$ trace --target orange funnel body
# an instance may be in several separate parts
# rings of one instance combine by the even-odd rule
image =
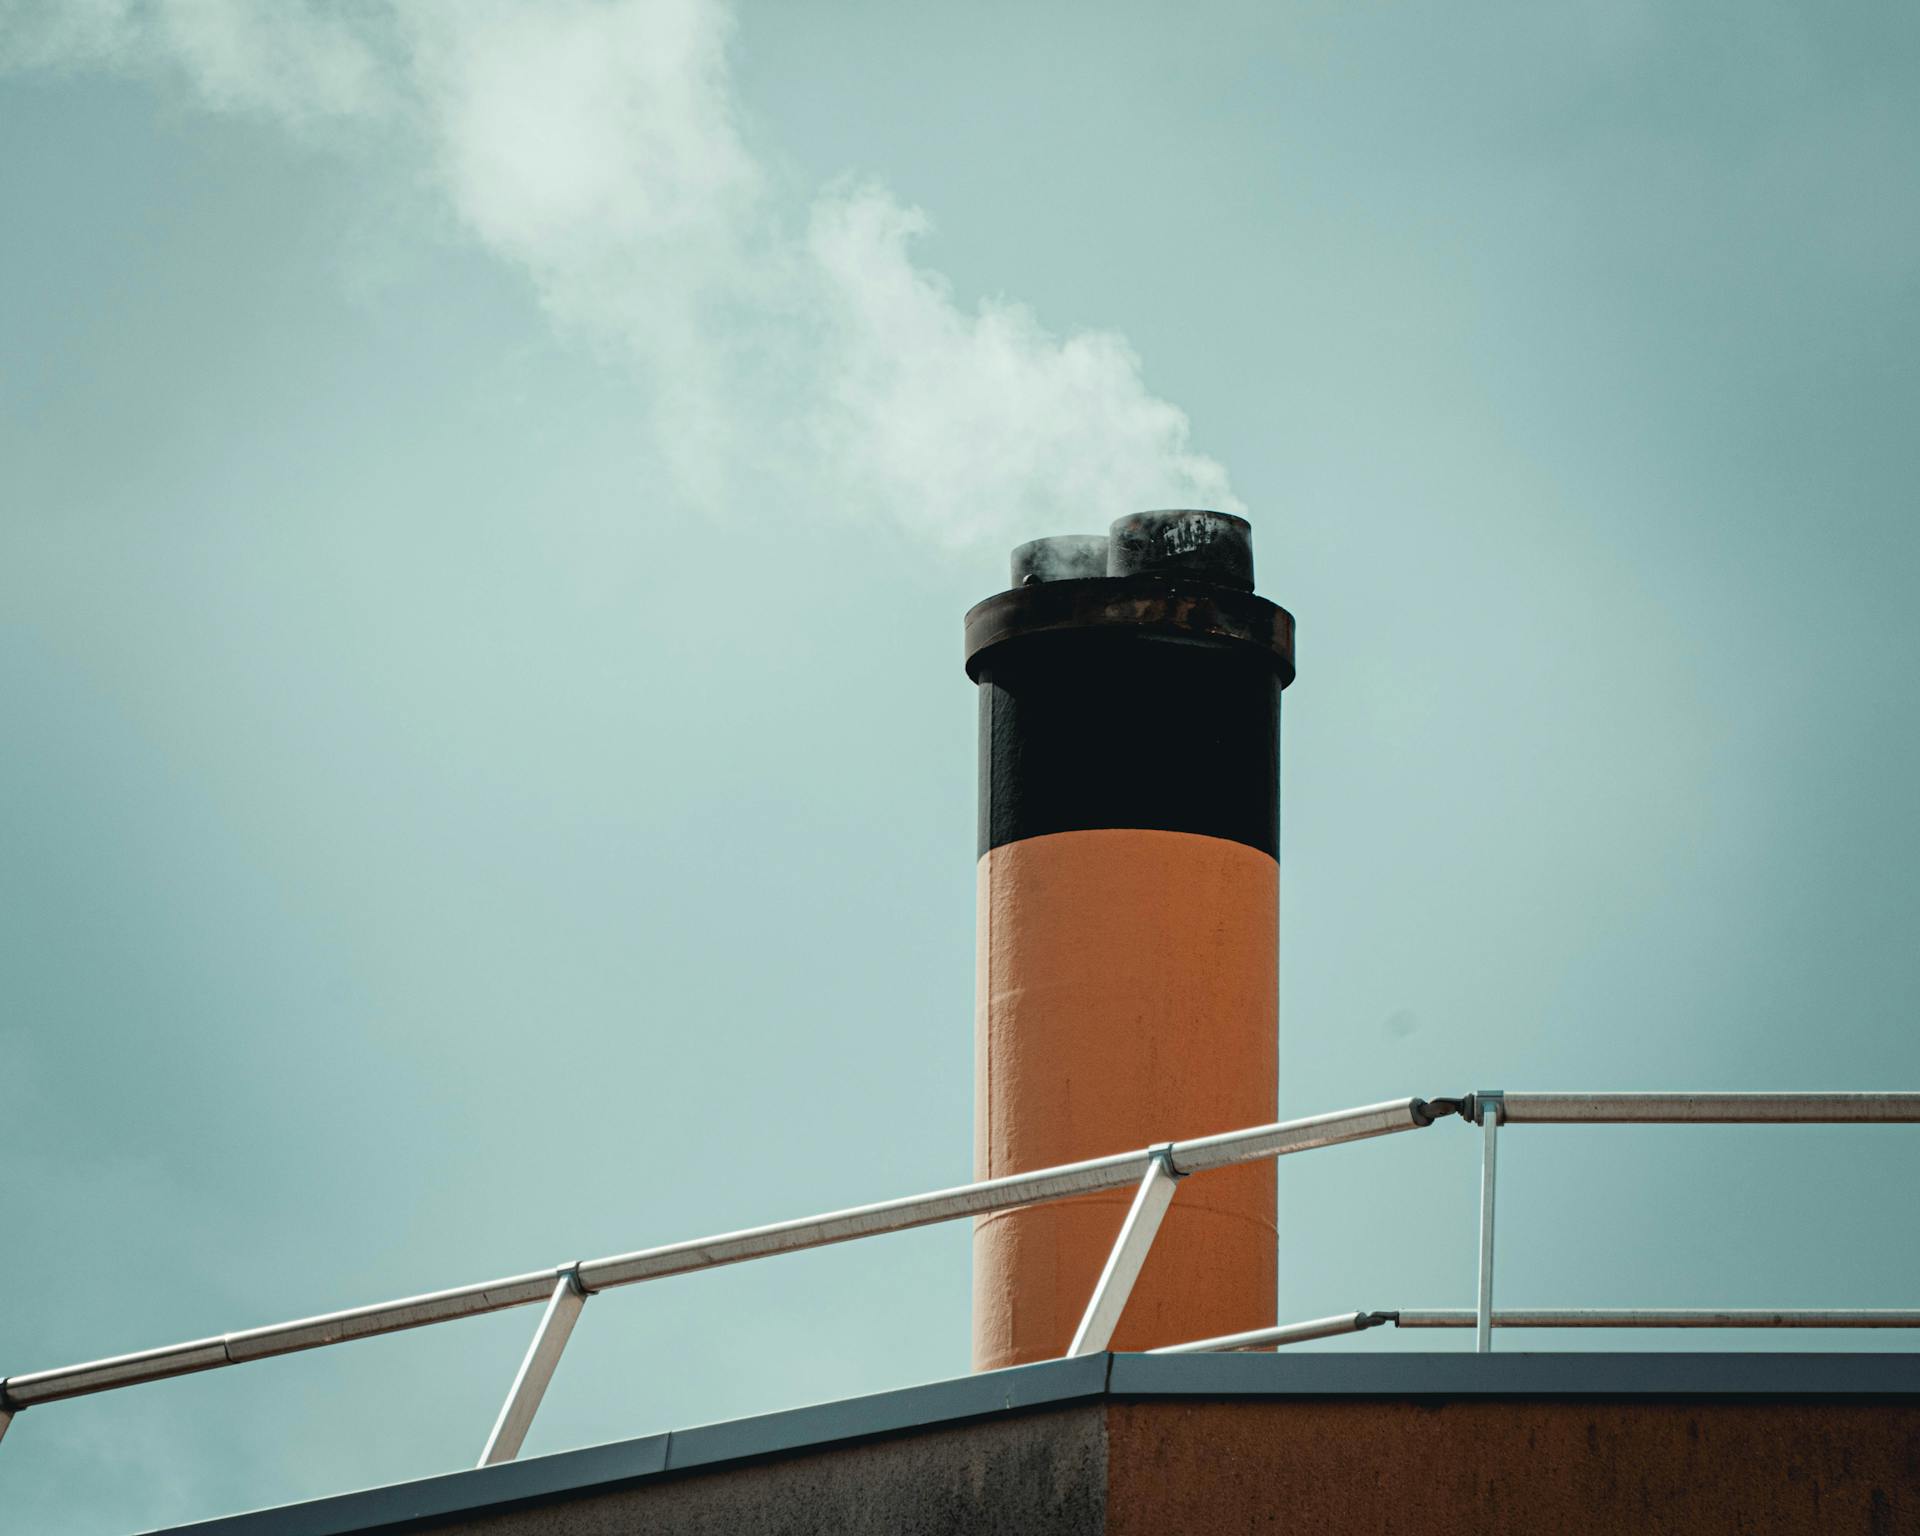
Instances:
[[[1269,1122],[1277,1118],[1278,696],[1292,675],[1291,617],[1251,592],[1250,553],[1243,583],[1206,567],[1033,579],[976,607],[968,617],[969,667],[981,694],[981,796],[976,1017],[976,1177],[987,1178]],[[1270,1325],[1276,1310],[1275,1168],[1264,1160],[1183,1179],[1112,1338],[1113,1349],[1138,1349]],[[980,1370],[1064,1355],[1119,1231],[1132,1194],[1121,1190],[981,1217],[975,1230],[973,1359]],[[1211,514],[1149,514],[1226,523],[1246,552],[1245,523]]]
[[[1106,829],[1044,835],[992,849],[978,862],[979,936],[976,1017],[976,1177],[985,1178],[1268,1122],[1277,1118],[1277,864],[1267,855],[1226,840],[1158,830]],[[1115,1349],[1136,1349],[1267,1325],[1275,1321],[1275,1169],[1263,1160],[1183,1180],[1112,1341]],[[982,1369],[1056,1357],[1066,1350],[1132,1197],[1118,1191],[990,1215],[978,1223],[975,1236],[974,1361]]]

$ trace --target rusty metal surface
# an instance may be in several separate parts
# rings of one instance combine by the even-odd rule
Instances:
[[[1097,629],[1131,629],[1169,637],[1193,639],[1249,648],[1269,658],[1284,687],[1294,679],[1294,623],[1291,613],[1255,594],[1204,582],[1150,575],[1046,582],[1017,588],[983,600],[968,611],[964,624],[967,673],[977,681],[985,653],[1012,640],[1061,631]]]
[[[1480,1399],[1427,1403],[1385,1400],[1116,1403],[1109,1411],[1110,1450],[1106,1531],[1112,1536],[1158,1536],[1169,1531],[1204,1531],[1213,1536],[1286,1529],[1340,1536],[1478,1536],[1487,1532],[1676,1533],[1891,1533],[1920,1529],[1920,1406],[1907,1402],[1707,1401],[1525,1401]]]
[[[1190,576],[1251,592],[1255,584],[1251,525],[1243,516],[1204,509],[1169,509],[1138,512],[1119,517],[1110,525],[1108,574],[1118,576],[1151,572],[1173,576]]]

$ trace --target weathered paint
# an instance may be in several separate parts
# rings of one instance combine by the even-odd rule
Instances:
[[[961,1532],[1084,1533],[1314,1531],[1317,1536],[1457,1536],[1485,1531],[1753,1533],[1894,1532],[1920,1527],[1920,1356],[1903,1353],[1587,1352],[1489,1355],[1288,1350],[1276,1355],[1092,1355],[573,1450],[176,1528],[177,1536],[344,1536],[426,1530],[508,1536],[622,1536],[626,1533],[888,1532],[888,1536],[958,1536]]]
[[[1227,1536],[1284,1529],[1334,1536],[1478,1536],[1488,1532],[1673,1533],[1687,1536],[1835,1532],[1891,1534],[1920,1530],[1920,1410],[1911,1402],[1770,1401],[1403,1401],[1118,1402],[1109,1410],[1107,1536],[1157,1536],[1180,1530]]]
[[[849,1444],[660,1479],[632,1490],[432,1528],[444,1536],[761,1536],[975,1536],[983,1532],[1046,1533],[1050,1536],[1098,1536],[1105,1523],[1105,1415],[1098,1403],[1062,1410],[935,1427],[908,1436]]]
[[[976,1011],[976,1175],[986,1178],[1276,1119],[1278,870],[1271,856],[1242,842],[1181,832],[1112,828],[1026,838],[990,849],[979,861]],[[1134,1349],[1271,1324],[1275,1315],[1275,1169],[1266,1161],[1199,1175],[1181,1184],[1114,1338],[1115,1349]],[[1132,1197],[1117,1192],[993,1215],[976,1223],[974,1262],[974,1365],[983,1370],[1055,1357],[1065,1351]]]
[[[389,1518],[406,1506],[403,1487],[212,1523],[204,1536],[345,1536],[351,1532],[431,1530],[446,1536],[797,1536],[967,1536],[984,1531],[1060,1536],[1243,1536],[1306,1530],[1318,1536],[1478,1536],[1487,1532],[1667,1533],[1671,1536],[1805,1536],[1839,1531],[1885,1536],[1920,1529],[1920,1407],[1911,1395],[1808,1400],[1789,1393],[1770,1397],[1559,1398],[1318,1396],[1310,1399],[1107,1398],[769,1449],[705,1467],[653,1473],[539,1497],[511,1497],[446,1518]]]

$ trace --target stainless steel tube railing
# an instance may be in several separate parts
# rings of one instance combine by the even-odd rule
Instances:
[[[1481,1127],[1482,1143],[1477,1303],[1471,1317],[1478,1353],[1491,1352],[1494,1327],[1527,1325],[1500,1321],[1493,1309],[1496,1189],[1499,1134],[1503,1126],[1530,1124],[1671,1124],[1675,1125],[1842,1124],[1914,1123],[1920,1120],[1920,1092],[1512,1092],[1481,1090],[1460,1099],[1460,1114]],[[1715,1323],[1646,1325],[1651,1326],[1724,1326]]]
[[[1494,1328],[1732,1329],[1920,1329],[1920,1310],[1912,1309],[1570,1308],[1496,1311],[1491,1317]],[[1191,1341],[1147,1351],[1154,1354],[1220,1353],[1269,1349],[1341,1335],[1387,1324],[1400,1328],[1475,1328],[1480,1320],[1476,1308],[1418,1309],[1343,1313],[1296,1323]]]
[[[548,1301],[559,1285],[576,1284],[587,1296],[610,1288],[1033,1204],[1135,1185],[1156,1157],[1165,1156],[1184,1174],[1422,1128],[1455,1105],[1410,1098],[1184,1141],[639,1251],[69,1366],[8,1377],[0,1382],[0,1414],[68,1398]]]
[[[1510,1092],[1502,1094],[1502,1124],[1543,1123],[1572,1124],[1804,1124],[1911,1123],[1920,1120],[1920,1092],[1634,1092],[1618,1093]]]
[[[1920,1310],[1840,1308],[1810,1309],[1701,1308],[1563,1308],[1559,1309],[1513,1309],[1494,1312],[1493,1323],[1495,1328],[1600,1328],[1623,1329],[1659,1328],[1810,1329],[1920,1329]],[[1398,1328],[1473,1328],[1477,1315],[1470,1309],[1404,1309],[1385,1315]]]
[[[15,1411],[53,1401],[543,1302],[547,1311],[486,1446],[485,1462],[515,1455],[584,1299],[605,1289],[1095,1192],[1151,1184],[1154,1168],[1178,1176],[1421,1128],[1456,1112],[1480,1126],[1483,1140],[1479,1304],[1473,1309],[1353,1313],[1174,1346],[1160,1352],[1197,1352],[1282,1346],[1390,1323],[1403,1327],[1476,1327],[1485,1350],[1495,1327],[1920,1327],[1920,1313],[1888,1310],[1594,1309],[1494,1312],[1492,1305],[1495,1158],[1500,1127],[1525,1124],[1845,1124],[1920,1122],[1920,1092],[1704,1093],[1481,1093],[1458,1099],[1399,1099],[1323,1115],[1191,1139],[912,1196],[513,1276],[0,1380],[0,1436]],[[1112,1332],[1157,1223],[1135,1223],[1105,1273],[1077,1337],[1087,1349]]]

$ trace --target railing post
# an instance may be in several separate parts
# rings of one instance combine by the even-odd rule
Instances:
[[[586,1298],[576,1264],[567,1266],[560,1274],[531,1345],[522,1362],[478,1462],[481,1467],[512,1460],[518,1454]]]
[[[1170,1146],[1154,1150],[1133,1201],[1067,1352],[1070,1357],[1100,1352],[1107,1348],[1181,1176],[1173,1167]]]
[[[1475,1118],[1483,1129],[1477,1308],[1476,1313],[1476,1351],[1490,1354],[1492,1346],[1496,1182],[1498,1128],[1503,1115],[1503,1093],[1499,1091],[1477,1091],[1473,1097]]]

